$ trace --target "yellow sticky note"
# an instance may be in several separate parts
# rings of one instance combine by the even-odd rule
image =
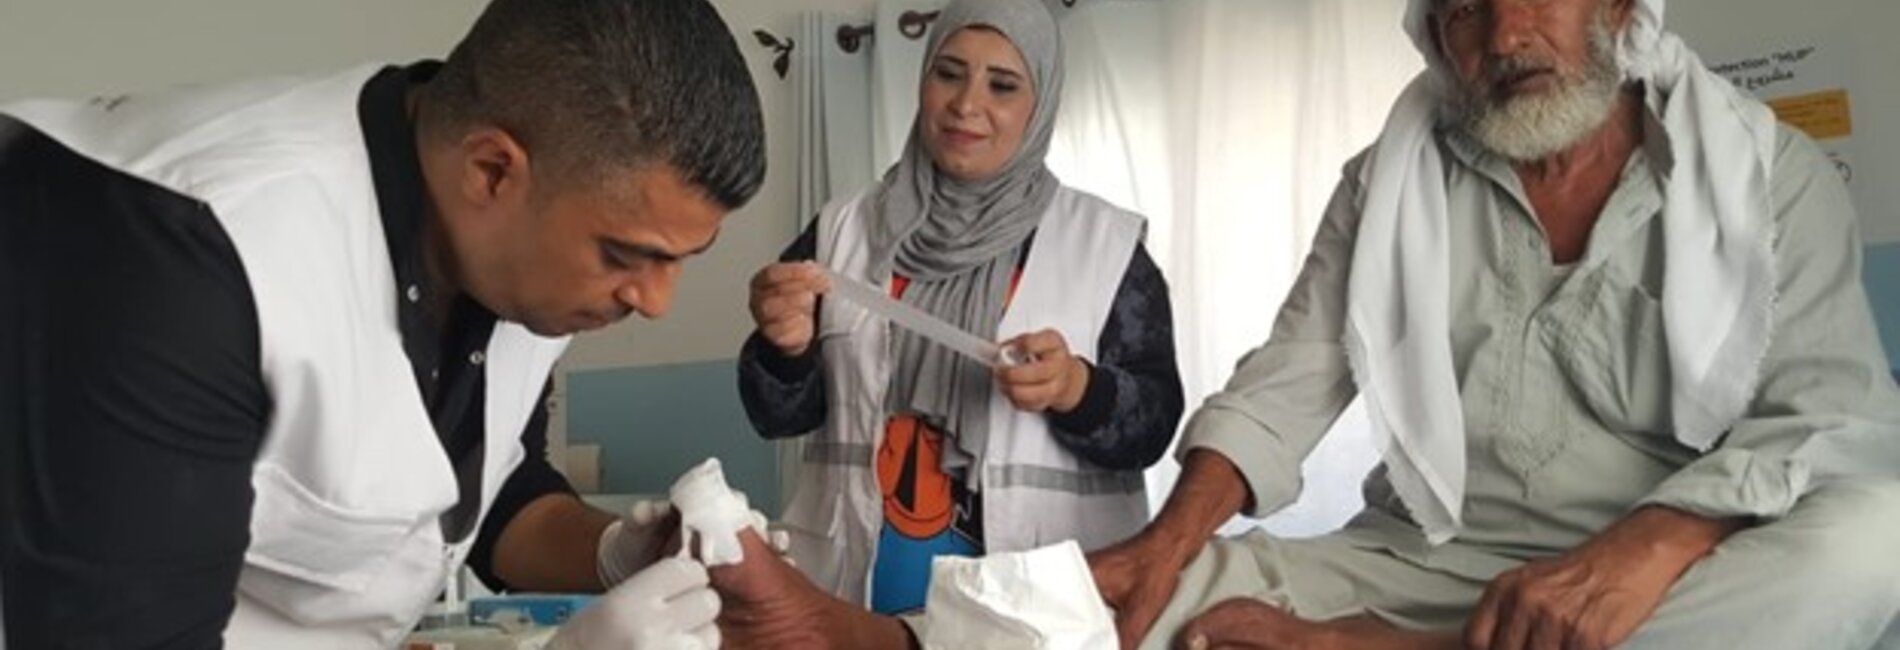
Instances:
[[[1818,140],[1846,137],[1852,134],[1852,122],[1849,95],[1843,88],[1774,99],[1767,102],[1780,120],[1804,132]]]

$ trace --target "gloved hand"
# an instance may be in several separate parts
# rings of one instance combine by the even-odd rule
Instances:
[[[678,545],[679,519],[667,500],[643,500],[633,504],[622,518],[610,524],[603,532],[597,544],[597,572],[603,586],[610,589],[663,556],[668,547]]]
[[[609,525],[603,532],[597,545],[597,571],[603,586],[610,588],[667,554],[680,548],[679,519],[670,502],[663,500],[643,500],[633,504],[621,519]],[[755,509],[751,511],[751,526],[783,558],[789,549],[789,536],[783,531],[768,531],[766,517]],[[745,493],[735,490],[741,501],[749,504]]]
[[[627,579],[582,610],[560,628],[544,650],[716,650],[720,644],[720,635],[715,622],[721,610],[721,601],[709,585],[707,572],[701,564],[689,559],[665,558]]]

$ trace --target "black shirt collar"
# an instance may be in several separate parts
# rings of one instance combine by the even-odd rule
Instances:
[[[425,81],[441,66],[435,62],[423,62],[404,68],[391,66],[380,71],[365,86],[360,96],[358,109],[386,239],[399,288],[422,287],[422,227],[427,208],[424,182],[415,143],[416,138],[406,102],[407,89],[413,84]]]
[[[426,400],[434,404],[440,375],[451,370],[443,367],[445,351],[451,354],[477,343],[483,348],[497,318],[494,313],[465,296],[457,299],[444,316],[430,313],[430,306],[442,303],[426,299],[443,288],[430,286],[423,256],[424,223],[428,209],[425,183],[416,147],[416,135],[407,104],[407,89],[432,77],[442,64],[426,60],[406,67],[391,66],[379,72],[366,84],[360,96],[358,110],[368,153],[371,173],[395,280],[398,321],[405,347]],[[434,325],[445,321],[449,325],[440,332]],[[478,341],[467,340],[474,333]]]
[[[445,539],[458,540],[472,533],[479,510],[484,431],[485,352],[497,321],[496,314],[464,295],[455,298],[443,315],[429,311],[443,302],[428,297],[445,288],[429,286],[423,253],[424,227],[429,208],[414,128],[408,111],[407,91],[415,84],[427,81],[441,65],[433,61],[384,69],[366,83],[359,97],[358,111],[369,160],[370,169],[394,277],[397,324],[414,377],[444,450],[457,475],[460,496],[457,506],[441,517]]]

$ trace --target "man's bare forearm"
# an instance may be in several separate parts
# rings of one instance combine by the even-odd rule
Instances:
[[[1198,449],[1190,452],[1184,462],[1180,478],[1154,522],[1143,533],[1176,548],[1198,549],[1225,522],[1249,503],[1251,498],[1245,478],[1228,458],[1210,450]]]
[[[1743,518],[1714,519],[1663,506],[1652,505],[1639,508],[1615,523],[1592,539],[1590,544],[1603,546],[1623,552],[1642,553],[1657,560],[1664,567],[1680,567],[1674,574],[1679,575],[1733,534],[1748,526],[1748,520]]]
[[[517,590],[582,592],[597,592],[603,589],[597,570],[598,543],[602,532],[616,518],[612,515],[587,506],[572,495],[558,493],[543,496],[526,505],[505,528],[494,548],[493,566],[497,576]]]

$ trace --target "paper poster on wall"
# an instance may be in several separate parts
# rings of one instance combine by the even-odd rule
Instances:
[[[1804,132],[1818,143],[1833,161],[1859,202],[1864,203],[1869,200],[1856,191],[1856,148],[1859,144],[1854,137],[1852,71],[1849,59],[1836,54],[1836,45],[1825,37],[1791,39],[1782,45],[1710,60],[1709,67],[1742,89],[1752,93],[1773,109],[1779,120]]]
[[[1900,169],[1889,168],[1894,160],[1893,125],[1876,121],[1892,113],[1895,97],[1890,75],[1895,71],[1881,68],[1867,55],[1868,39],[1854,37],[1856,25],[1844,24],[1810,35],[1787,34],[1773,39],[1762,39],[1741,50],[1712,50],[1703,53],[1710,68],[1768,104],[1781,121],[1810,135],[1829,157],[1846,183],[1861,217],[1861,232],[1865,245],[1863,278],[1895,376],[1900,379],[1900,214],[1895,213],[1892,198],[1900,181]]]

